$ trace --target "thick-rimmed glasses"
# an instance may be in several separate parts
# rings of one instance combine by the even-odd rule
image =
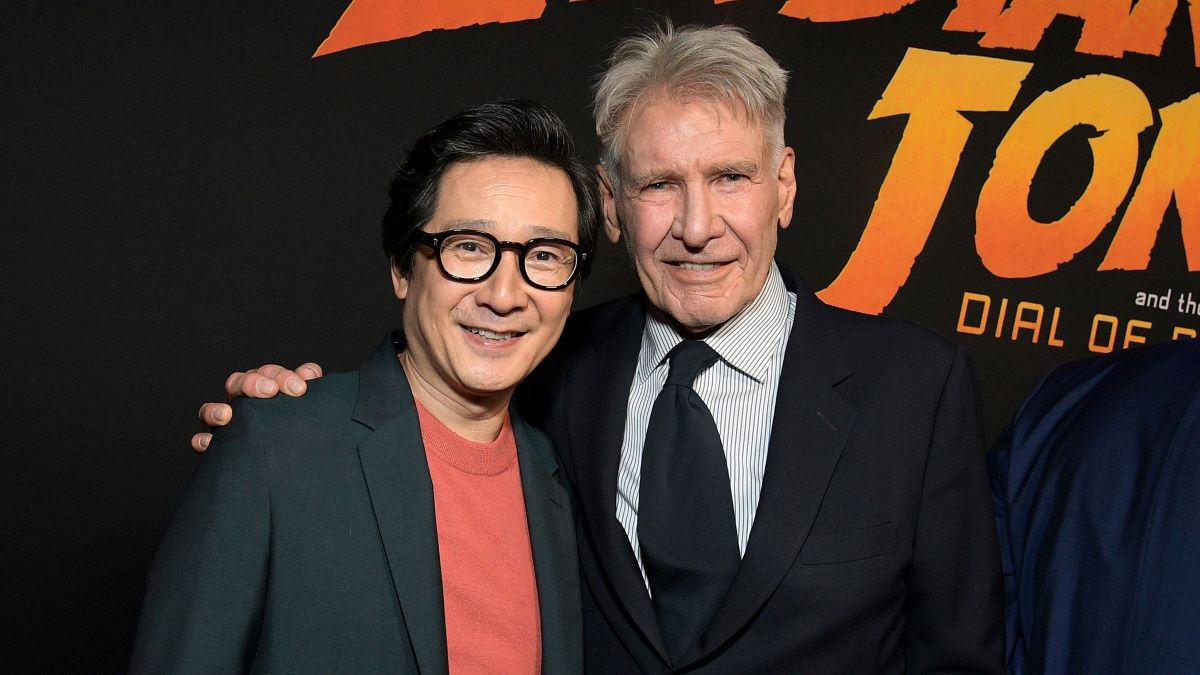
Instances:
[[[574,242],[557,238],[534,238],[523,243],[499,240],[489,233],[466,229],[454,229],[442,232],[430,233],[419,230],[415,233],[417,241],[432,248],[443,273],[452,280],[468,283],[482,282],[494,273],[498,266],[504,249],[517,251],[520,273],[530,285],[543,290],[559,290],[568,286],[575,278],[590,252]]]

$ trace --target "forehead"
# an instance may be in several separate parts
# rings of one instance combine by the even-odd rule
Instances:
[[[641,165],[636,170],[646,170],[658,165],[673,166],[680,163],[711,162],[724,163],[758,159],[765,150],[765,136],[762,122],[750,118],[744,108],[710,98],[680,97],[661,94],[649,98],[632,109],[627,117],[623,155],[633,169],[635,164]]]
[[[573,188],[567,174],[560,168],[527,158],[497,156],[453,164],[442,174],[430,229],[435,231],[463,227],[488,231],[501,237],[518,239],[542,236],[556,236],[577,240],[578,208]]]

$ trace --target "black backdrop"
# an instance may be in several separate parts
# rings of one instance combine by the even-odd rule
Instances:
[[[1200,299],[1200,207],[1167,207],[1148,267],[1129,271],[1098,271],[1129,197],[1097,237],[1056,271],[1030,278],[1000,278],[981,263],[975,242],[975,205],[1001,140],[1025,107],[1042,94],[1079,77],[1103,72],[1135,83],[1154,110],[1195,96],[1200,82],[1187,3],[1178,3],[1160,55],[1096,56],[1075,49],[1084,20],[1056,17],[1033,50],[980,47],[980,34],[942,30],[955,2],[920,0],[887,15],[842,22],[814,22],[781,15],[782,0],[627,2],[622,0],[548,1],[540,19],[432,32],[309,58],[349,5],[349,0],[320,0],[304,3],[5,3],[3,10],[3,177],[3,351],[5,368],[2,493],[5,662],[17,671],[122,671],[135,627],[144,573],[175,501],[197,461],[187,446],[199,402],[217,397],[227,372],[268,362],[320,361],[329,369],[349,369],[399,317],[376,236],[389,174],[405,142],[433,122],[470,105],[499,96],[537,99],[559,109],[593,158],[587,87],[612,41],[656,12],[684,22],[741,24],[793,73],[787,134],[798,155],[798,214],[781,239],[780,258],[820,290],[834,281],[858,243],[905,127],[905,115],[867,120],[910,47],[1034,64],[1008,111],[965,114],[974,126],[927,243],[885,313],[921,322],[969,347],[980,373],[989,441],[1045,369],[1086,354],[1095,313],[1114,317],[1123,336],[1129,321],[1150,341],[1171,338],[1174,325],[1195,331],[1200,316],[1173,307],[1184,293]],[[1068,132],[1045,153],[1026,206],[1039,221],[1051,222],[1067,213],[1088,184],[1093,165],[1086,125]],[[1039,340],[989,324],[976,335],[961,329],[983,319],[960,313],[964,292],[1037,304],[1062,310],[1056,347],[1044,325]],[[578,302],[584,307],[635,288],[622,252],[606,243]],[[1157,112],[1138,149],[1139,178],[1161,125]],[[1139,306],[1136,293],[1171,291],[1170,309]],[[1196,177],[1197,131],[1181,151]]]

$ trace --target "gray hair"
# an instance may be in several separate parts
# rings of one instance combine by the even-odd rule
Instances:
[[[668,20],[661,25],[621,40],[614,49],[606,70],[595,85],[594,108],[596,131],[601,143],[601,162],[611,181],[620,182],[620,160],[630,111],[646,96],[661,92],[680,99],[697,98],[717,101],[748,115],[750,121],[760,123],[776,155],[783,150],[787,72],[740,28],[726,25],[673,27]]]

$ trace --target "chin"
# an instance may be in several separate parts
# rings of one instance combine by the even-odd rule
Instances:
[[[521,374],[495,373],[478,373],[462,379],[462,386],[471,394],[481,397],[488,397],[511,392],[522,379]]]
[[[685,307],[676,307],[674,311],[668,312],[678,324],[689,332],[698,333],[710,330],[726,322],[736,314],[731,308],[727,307],[709,305],[705,303],[692,303]]]

